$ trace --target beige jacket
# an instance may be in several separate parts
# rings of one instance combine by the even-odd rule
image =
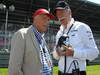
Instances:
[[[41,65],[39,55],[39,46],[36,40],[36,38],[33,32],[32,31],[32,26],[28,27],[30,28],[23,28],[16,32],[12,39],[11,46],[11,50],[9,64],[9,68],[8,66],[9,70],[9,75],[42,75],[41,72]]]

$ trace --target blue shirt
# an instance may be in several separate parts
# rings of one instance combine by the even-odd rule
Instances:
[[[33,29],[32,29],[36,37],[39,44],[40,50],[40,58],[42,65],[42,75],[52,75],[52,62],[50,56],[50,55],[46,46],[46,43],[44,39],[43,38],[42,33],[38,32],[36,28],[34,26]]]

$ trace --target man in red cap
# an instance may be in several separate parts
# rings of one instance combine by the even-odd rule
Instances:
[[[43,36],[44,32],[46,32],[48,28],[50,19],[52,19],[55,17],[49,13],[46,9],[39,9],[37,10],[36,10],[32,17],[33,17],[33,24],[31,26],[27,28],[23,28],[17,31],[14,35],[11,42],[11,50],[9,64],[9,75],[52,75],[52,61],[50,55],[48,51],[47,45],[45,41]]]

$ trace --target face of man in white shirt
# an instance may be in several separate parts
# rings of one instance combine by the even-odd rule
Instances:
[[[56,15],[58,19],[61,23],[61,24],[66,25],[67,25],[71,18],[71,10],[69,9],[56,9]]]

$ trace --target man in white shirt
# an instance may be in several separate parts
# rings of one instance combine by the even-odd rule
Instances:
[[[62,1],[59,1],[56,6],[54,13],[55,15],[61,23],[60,29],[57,34],[56,37],[56,45],[53,52],[53,56],[54,58],[59,60],[58,64],[59,70],[58,75],[86,75],[86,60],[90,60],[91,61],[95,59],[98,55],[99,54],[99,50],[98,50],[94,40],[92,32],[90,28],[87,24],[77,21],[76,21],[72,18],[72,14],[71,10],[69,6],[66,2]],[[62,39],[67,38],[64,40]]]

